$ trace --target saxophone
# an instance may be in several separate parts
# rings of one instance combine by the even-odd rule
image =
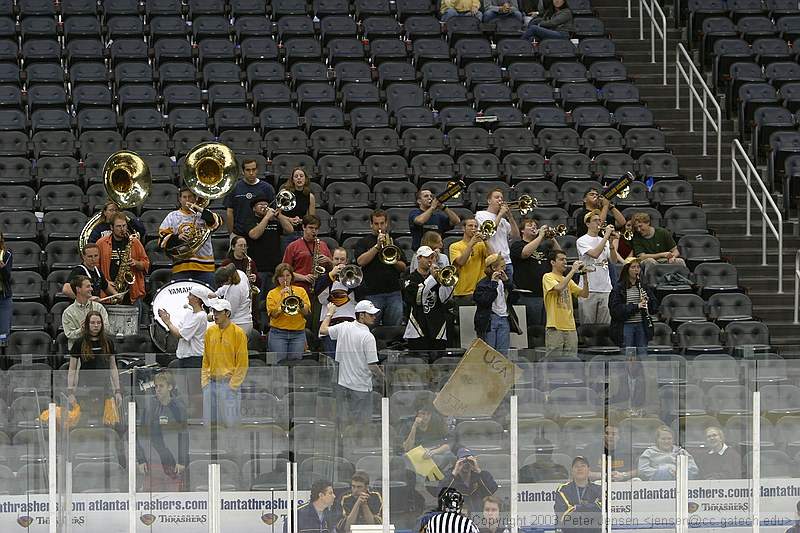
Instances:
[[[121,260],[120,261],[118,272],[114,282],[114,287],[118,292],[122,292],[124,286],[129,285],[133,285],[135,282],[135,275],[128,264],[131,258],[132,244],[133,237],[129,236],[127,244]]]
[[[312,285],[315,283],[319,276],[323,275],[326,271],[324,266],[322,266],[320,256],[320,242],[319,238],[315,238],[315,247],[314,252],[312,255],[312,262],[311,275],[313,280]]]
[[[250,282],[250,277],[252,273],[251,261],[248,255],[246,253],[244,256],[244,260],[246,263],[246,267],[245,271],[248,281],[250,285],[250,289],[251,297],[260,294],[260,290],[255,284]]]

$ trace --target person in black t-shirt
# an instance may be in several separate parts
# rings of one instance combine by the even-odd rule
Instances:
[[[78,370],[82,370],[83,384],[87,389],[86,399],[91,403],[95,404],[99,400],[102,407],[105,397],[113,397],[118,408],[122,402],[122,393],[120,387],[120,380],[115,358],[115,351],[113,343],[106,333],[102,315],[96,311],[89,311],[84,322],[82,340],[76,341],[71,350],[67,381],[70,404],[76,403],[75,393],[77,388],[76,378]],[[99,398],[95,392],[99,389],[103,390]],[[110,372],[110,378],[103,376],[106,372]],[[112,390],[108,391],[109,380]],[[87,411],[82,403],[82,411]]]
[[[600,194],[597,188],[588,188],[583,197],[583,207],[574,212],[575,219],[576,237],[580,237],[586,234],[588,230],[586,223],[584,219],[585,215],[591,211],[596,210],[600,210],[601,221],[606,221],[601,224],[601,228],[613,223],[617,229],[624,227],[626,223],[625,217],[622,214],[610,201]]]
[[[248,246],[248,253],[253,260],[266,283],[263,291],[264,295],[272,288],[270,282],[276,267],[282,260],[282,255],[280,245],[282,223],[280,221],[281,209],[271,207],[269,198],[264,197],[253,198],[250,204],[255,217],[245,228],[245,235]],[[287,220],[283,231],[292,232],[292,227]]]
[[[542,277],[551,270],[547,255],[552,250],[562,250],[558,242],[555,238],[548,241],[543,240],[547,226],[538,227],[537,221],[533,219],[524,219],[521,225],[521,238],[512,243],[510,249],[510,255],[514,268],[513,282],[521,297],[519,303],[525,304],[527,325],[546,325],[546,319],[542,282]]]
[[[67,278],[67,280],[62,287],[62,292],[71,299],[75,299],[75,294],[70,285],[70,280],[79,275],[84,275],[89,277],[92,283],[93,295],[89,300],[96,301],[105,295],[114,295],[118,292],[115,288],[102,273],[99,268],[100,255],[98,246],[94,243],[90,243],[85,246],[83,254],[83,263],[73,268]]]
[[[372,234],[364,236],[355,244],[354,251],[357,265],[362,268],[363,275],[364,297],[369,299],[381,311],[376,324],[381,324],[385,326],[401,326],[403,317],[403,302],[400,279],[405,272],[407,265],[401,258],[395,264],[387,265],[381,261],[379,252],[388,234],[387,219],[386,213],[382,210],[376,208],[371,214],[371,228]]]

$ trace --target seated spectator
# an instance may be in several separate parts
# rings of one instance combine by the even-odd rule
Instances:
[[[518,6],[517,0],[484,0],[484,11],[483,22],[489,22],[497,18],[512,18],[522,22],[523,20],[523,15]]]
[[[697,463],[702,477],[706,479],[742,479],[741,455],[733,448],[726,444],[724,432],[718,427],[711,426],[706,429],[705,438],[708,448],[697,452]]]
[[[638,475],[644,480],[663,481],[676,479],[677,457],[679,452],[685,453],[688,461],[688,473],[689,479],[695,479],[698,474],[698,468],[693,457],[688,452],[684,452],[679,446],[675,445],[672,430],[667,426],[661,426],[656,430],[655,439],[655,445],[648,448],[641,455],[638,462]]]
[[[652,226],[651,218],[649,214],[641,212],[634,215],[632,219],[633,225],[635,231],[631,243],[634,256],[638,258],[645,269],[652,264],[659,263],[676,264],[685,266],[684,260],[679,257],[679,251],[671,233],[668,229]]]
[[[569,472],[564,466],[556,463],[552,460],[553,446],[550,440],[543,437],[536,437],[533,442],[537,449],[535,462],[527,464],[520,469],[519,478],[519,483],[537,483],[551,481],[563,481],[569,478]]]
[[[473,510],[482,508],[482,499],[493,494],[498,490],[498,485],[490,472],[481,469],[477,459],[468,448],[463,447],[458,451],[456,465],[439,483],[439,490],[451,488],[458,490],[464,497],[469,509]]]
[[[483,15],[480,9],[480,0],[441,0],[440,11],[441,17],[441,21],[446,23],[451,18],[455,16],[472,16],[481,21],[483,20]]]
[[[554,497],[554,511],[556,512],[557,530],[566,531],[578,531],[586,533],[598,533],[602,531],[601,524],[601,506],[602,490],[600,486],[589,481],[589,466],[587,460],[581,456],[576,456],[572,464],[572,481],[562,484],[556,489]]]
[[[609,387],[608,395],[611,400],[612,405],[623,410],[629,414],[640,416],[645,413],[643,409],[646,403],[647,385],[643,365],[636,357],[632,356],[626,359],[626,372],[623,376],[612,375]]]
[[[371,491],[369,485],[369,475],[363,471],[356,471],[351,479],[351,491],[341,497],[340,503],[341,511],[341,517],[337,525],[336,531],[340,533],[349,533],[352,524],[365,525],[381,524],[382,502],[380,493]]]
[[[589,445],[585,452],[586,457],[590,468],[589,479],[595,480],[601,478],[602,456],[606,455],[611,463],[611,481],[627,481],[636,475],[636,467],[633,463],[632,450],[631,444],[620,440],[620,431],[618,426],[610,420],[606,426],[602,443],[598,441]]]
[[[434,459],[440,467],[444,464],[446,457],[454,457],[451,448],[452,437],[449,433],[442,417],[435,410],[429,398],[420,397],[415,400],[413,405],[416,415],[413,421],[401,434],[406,436],[402,442],[403,451],[407,452],[420,445],[426,449],[423,457]]]
[[[487,496],[483,498],[483,516],[478,524],[481,533],[495,533],[499,531],[504,531],[501,528],[504,521],[501,517],[501,511],[502,505],[500,499],[494,496]]]
[[[572,28],[573,15],[566,0],[553,0],[552,7],[546,9],[543,13],[533,12],[533,18],[530,23],[522,38],[531,41],[539,41],[547,39],[569,39]]]

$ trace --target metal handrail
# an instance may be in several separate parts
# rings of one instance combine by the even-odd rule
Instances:
[[[800,324],[800,320],[798,315],[800,299],[800,249],[796,253],[795,261],[794,284],[794,324]]]
[[[663,80],[662,85],[667,85],[667,19],[660,5],[654,0],[650,0],[649,5],[646,0],[639,0],[639,18],[640,40],[644,40],[644,35],[643,14],[646,9],[650,20],[651,32],[651,63],[656,64],[655,39],[656,31],[662,39],[662,48],[663,64],[662,62]],[[662,21],[659,27],[656,21],[656,11]],[[630,3],[629,5],[629,17],[630,15]]]
[[[716,97],[707,84],[682,43],[679,43],[676,48],[676,58],[675,63],[676,73],[675,90],[676,100],[675,109],[680,109],[680,86],[681,78],[686,81],[689,89],[689,131],[694,133],[694,106],[696,101],[701,107],[701,112],[703,116],[702,125],[703,135],[702,139],[703,157],[708,155],[707,145],[708,123],[716,133],[716,159],[717,181],[721,181],[722,177],[721,169],[722,147],[722,116],[721,109]],[[716,121],[709,110],[709,100],[716,112]],[[701,97],[695,85],[695,80],[699,82],[703,93]],[[688,72],[681,61],[682,57],[689,67]]]
[[[747,194],[746,199],[746,236],[751,236],[751,202],[755,202],[762,219],[762,266],[767,266],[767,226],[777,240],[778,250],[778,293],[783,294],[783,216],[771,195],[769,190],[738,139],[733,139],[731,147],[732,181],[732,209],[736,210],[736,182],[739,177],[744,183]],[[745,174],[737,159],[737,151],[743,157],[748,171]],[[751,184],[753,177],[760,189],[761,200]],[[777,228],[767,212],[767,207],[771,208],[777,221]]]

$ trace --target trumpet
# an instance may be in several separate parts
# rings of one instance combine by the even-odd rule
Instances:
[[[457,284],[459,277],[457,269],[454,265],[449,265],[445,267],[440,269],[435,272],[434,277],[440,285],[447,287],[451,287]]]
[[[505,205],[509,211],[513,211],[517,210],[523,215],[534,209],[538,206],[538,201],[531,196],[527,194],[523,194],[516,200],[511,202],[507,202]]]
[[[628,241],[632,240],[634,234],[633,230],[629,229],[626,229],[626,230],[622,232],[622,238]]]
[[[393,242],[393,239],[387,234],[379,251],[379,255],[381,262],[388,265],[395,265],[401,256],[402,252]]]
[[[280,309],[284,314],[292,316],[299,314],[303,306],[302,300],[294,294],[291,284],[287,284],[290,291],[290,294],[284,297],[280,305]]]
[[[566,234],[566,226],[562,224],[554,228],[548,227],[544,232],[544,240],[550,240],[558,236],[562,236]]]
[[[589,264],[585,264],[582,268],[577,271],[580,273],[588,273],[595,272],[599,268],[604,268],[608,266],[608,260],[604,260],[595,263]]]
[[[353,289],[359,286],[363,279],[363,273],[360,267],[356,265],[346,265],[339,271],[338,278],[340,282],[348,289]]]
[[[497,227],[494,221],[490,220],[485,220],[481,225],[479,231],[483,238],[485,240],[490,238],[496,233]]]

